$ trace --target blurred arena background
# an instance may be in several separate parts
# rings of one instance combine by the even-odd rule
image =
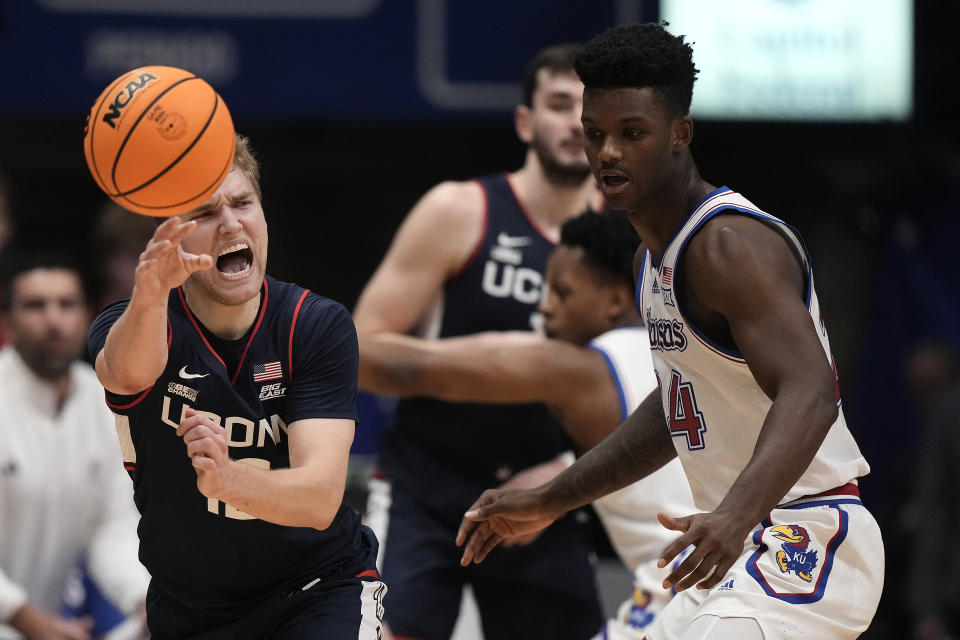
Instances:
[[[862,484],[865,501],[881,522],[887,545],[886,595],[868,638],[903,637],[911,623],[903,602],[912,541],[925,516],[910,507],[926,409],[951,373],[923,358],[929,353],[948,359],[960,344],[960,268],[954,243],[960,228],[960,93],[954,86],[958,77],[960,0],[741,0],[719,3],[702,0],[488,0],[484,2],[421,0],[1,0],[0,7],[0,168],[17,243],[75,252],[90,267],[100,301],[111,295],[108,262],[133,233],[134,215],[105,214],[106,200],[87,173],[80,144],[84,117],[104,85],[126,70],[151,63],[189,68],[215,86],[231,109],[237,130],[251,137],[263,165],[264,208],[271,226],[270,273],[351,305],[384,253],[397,226],[417,198],[436,182],[513,169],[522,162],[524,148],[514,135],[511,111],[519,99],[519,77],[528,58],[544,44],[584,40],[609,25],[666,18],[692,41],[701,73],[694,94],[694,154],[706,180],[745,192],[760,206],[796,225],[806,237],[817,268],[817,284],[831,333],[849,423],[874,471]],[[375,453],[377,428],[388,408],[366,397],[368,421],[359,428],[357,458]]]

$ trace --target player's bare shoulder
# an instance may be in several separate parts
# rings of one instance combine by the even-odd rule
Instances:
[[[486,209],[486,196],[478,181],[470,181],[446,181],[439,183],[430,189],[421,199],[416,208],[423,210],[447,223],[454,224],[478,224],[482,222]]]
[[[689,285],[708,298],[733,289],[740,290],[746,288],[756,292],[762,285],[779,286],[787,283],[802,290],[804,279],[803,263],[782,232],[754,217],[734,214],[716,216],[708,221],[690,240],[684,256],[683,268],[689,275]],[[748,298],[747,291],[740,291]]]
[[[436,185],[426,192],[411,212],[410,220],[417,219],[417,226],[428,233],[432,246],[443,247],[444,252],[465,259],[471,253],[483,232],[486,218],[486,196],[478,181],[445,181]]]

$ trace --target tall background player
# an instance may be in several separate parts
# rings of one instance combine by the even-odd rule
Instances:
[[[572,447],[562,430],[541,405],[528,404],[503,407],[412,398],[400,401],[394,422],[383,436],[379,475],[371,484],[372,500],[367,515],[384,544],[382,569],[391,586],[392,605],[387,620],[396,636],[429,639],[449,638],[456,620],[464,583],[472,584],[487,640],[538,636],[573,639],[590,637],[602,622],[588,554],[588,529],[568,517],[527,546],[517,546],[486,567],[462,568],[452,539],[462,512],[484,488],[501,485],[530,486],[556,474],[566,463],[562,454]],[[523,103],[515,111],[516,135],[528,146],[523,167],[516,171],[465,182],[442,182],[421,198],[400,227],[385,257],[361,295],[353,314],[360,336],[414,332],[429,338],[464,335],[486,330],[531,330],[537,328],[546,261],[558,239],[561,223],[589,208],[597,210],[603,205],[584,156],[581,124],[582,85],[572,69],[574,46],[559,46],[542,50],[530,63],[524,79]]]

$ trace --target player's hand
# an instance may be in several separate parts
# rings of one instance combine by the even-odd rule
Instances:
[[[197,474],[197,486],[201,493],[208,498],[220,499],[223,489],[228,485],[236,463],[229,457],[229,453],[226,430],[206,416],[191,408],[187,408],[177,430],[177,435],[182,437],[187,447],[187,453]]]
[[[209,255],[188,253],[182,249],[181,242],[197,225],[196,221],[184,222],[177,217],[171,217],[158,227],[145,249],[139,256],[139,262],[135,272],[135,290],[149,299],[165,298],[170,290],[181,285],[194,272],[213,266],[213,260]]]
[[[512,477],[498,488],[503,489],[529,489],[538,487],[553,479],[568,467],[569,463],[561,457],[554,459],[517,472]],[[510,538],[504,540],[503,545],[506,548],[517,546],[525,546],[531,544],[542,534],[545,529],[541,529],[531,533]],[[519,334],[524,332],[513,332]]]
[[[94,621],[89,616],[75,619],[68,619],[48,613],[27,604],[18,609],[8,622],[29,640],[91,640]]]
[[[456,539],[456,545],[465,547],[461,562],[461,566],[468,566],[471,562],[480,563],[503,540],[536,532],[551,524],[560,514],[549,510],[544,504],[541,489],[524,490],[486,490],[464,515]]]
[[[695,547],[685,559],[664,579],[663,586],[666,590],[675,586],[677,593],[695,585],[699,589],[709,589],[718,584],[742,552],[744,539],[751,528],[743,525],[742,518],[716,511],[675,518],[662,513],[657,514],[658,521],[668,529],[684,533],[664,550],[658,562],[660,568],[668,566],[673,559],[690,545]]]

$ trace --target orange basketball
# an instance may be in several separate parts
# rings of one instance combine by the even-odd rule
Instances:
[[[199,206],[215,192],[231,169],[235,150],[234,126],[226,104],[208,83],[188,71],[167,66],[148,66],[132,70],[113,81],[98,98],[89,114],[84,133],[84,152],[89,170],[100,188],[119,205],[140,214],[162,217],[176,215]]]

